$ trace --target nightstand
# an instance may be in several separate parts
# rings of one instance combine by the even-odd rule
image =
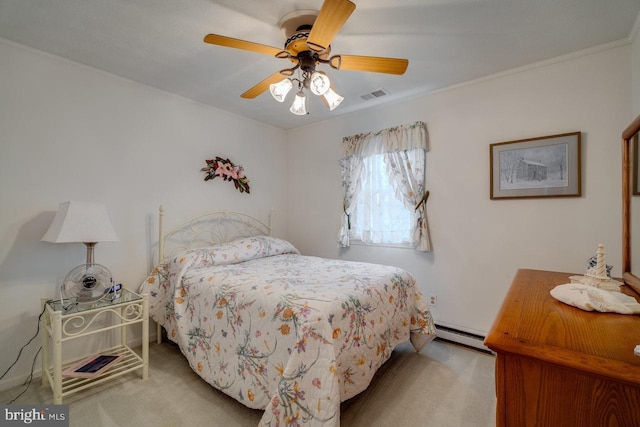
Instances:
[[[42,336],[42,385],[49,384],[53,390],[54,404],[61,404],[63,397],[83,390],[94,385],[100,384],[130,372],[140,369],[143,380],[148,378],[148,347],[149,341],[148,318],[148,298],[123,288],[119,297],[113,301],[105,300],[88,304],[76,304],[66,309],[67,301],[42,299],[43,315],[41,320]],[[112,330],[120,328],[120,345],[99,351],[103,354],[113,354],[122,355],[121,359],[105,371],[91,378],[67,377],[62,375],[63,369],[78,362],[78,360],[62,365],[62,353],[65,342],[87,336]],[[142,349],[141,356],[127,345],[127,326],[140,324],[142,331]],[[51,340],[52,346],[48,346]]]

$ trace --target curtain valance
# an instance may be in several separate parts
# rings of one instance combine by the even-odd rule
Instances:
[[[406,151],[416,149],[423,149],[429,152],[429,140],[426,123],[418,120],[417,122],[398,126],[374,132],[364,133],[343,138],[343,158],[354,156],[361,158],[377,154],[381,154],[399,151]]]

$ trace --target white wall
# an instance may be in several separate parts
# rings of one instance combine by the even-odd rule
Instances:
[[[437,323],[484,335],[489,329],[517,268],[530,268],[583,273],[587,258],[595,254],[598,242],[604,243],[608,260],[620,273],[621,253],[620,160],[620,134],[631,118],[631,45],[623,46],[505,74],[419,97],[412,100],[352,114],[313,126],[289,131],[290,173],[296,179],[289,179],[290,207],[288,237],[305,254],[393,264],[407,269],[415,275],[424,293],[438,295],[438,305],[433,310]],[[338,162],[342,137],[411,122],[425,120],[430,134],[431,151],[427,156],[428,212],[434,252],[427,254],[410,250],[356,246],[341,251],[336,244],[342,204],[342,195]],[[582,197],[490,201],[489,196],[489,144],[568,132],[582,131]]]
[[[150,245],[156,241],[157,208],[161,203],[166,205],[166,225],[207,210],[223,209],[240,210],[267,221],[270,208],[276,208],[275,233],[281,235],[285,233],[286,178],[284,134],[282,130],[258,123],[86,67],[0,40],[0,339],[3,349],[0,353],[0,366],[3,372],[15,360],[19,349],[35,332],[41,297],[53,297],[64,276],[74,267],[84,261],[86,251],[83,244],[54,244],[40,241],[61,202],[69,200],[106,202],[120,242],[99,243],[96,248],[96,262],[107,265],[116,280],[136,289],[152,265]],[[251,185],[251,194],[241,194],[229,183],[218,180],[203,182],[205,161],[218,154],[244,166]],[[29,346],[3,383],[10,385],[25,379],[40,340]]]
[[[640,22],[640,14],[636,20],[636,24],[634,27],[631,51],[632,63],[632,83],[633,105],[633,113],[636,117],[640,112],[640,32],[638,26]]]

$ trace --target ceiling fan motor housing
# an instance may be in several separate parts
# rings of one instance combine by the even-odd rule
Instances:
[[[318,58],[325,60],[329,58],[330,52],[331,50],[330,45],[326,50],[317,53],[310,50],[307,45],[307,41],[309,34],[310,29],[303,29],[292,34],[286,41],[284,46],[285,50],[289,52],[292,56],[291,60],[294,61],[295,57],[299,57],[300,54],[304,52],[315,53]]]
[[[286,40],[284,45],[284,49],[289,52],[294,57],[298,56],[301,52],[310,51],[307,45],[307,40],[319,12],[315,10],[297,10],[286,15],[280,20],[279,25]],[[318,58],[327,60],[330,53],[330,46],[324,51],[319,53]],[[295,58],[291,58],[292,62],[295,62]]]
[[[315,67],[317,63],[317,54],[307,50],[308,51],[303,51],[298,54],[298,59],[300,64],[300,68],[304,71],[309,73],[313,73],[315,71]]]

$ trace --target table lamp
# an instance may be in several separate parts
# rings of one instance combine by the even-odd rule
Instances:
[[[114,230],[108,215],[106,205],[97,203],[92,203],[73,201],[61,202],[55,217],[49,228],[40,241],[59,243],[81,242],[85,244],[87,248],[86,264],[94,264],[94,248],[97,242],[110,241],[118,241],[118,238]]]

